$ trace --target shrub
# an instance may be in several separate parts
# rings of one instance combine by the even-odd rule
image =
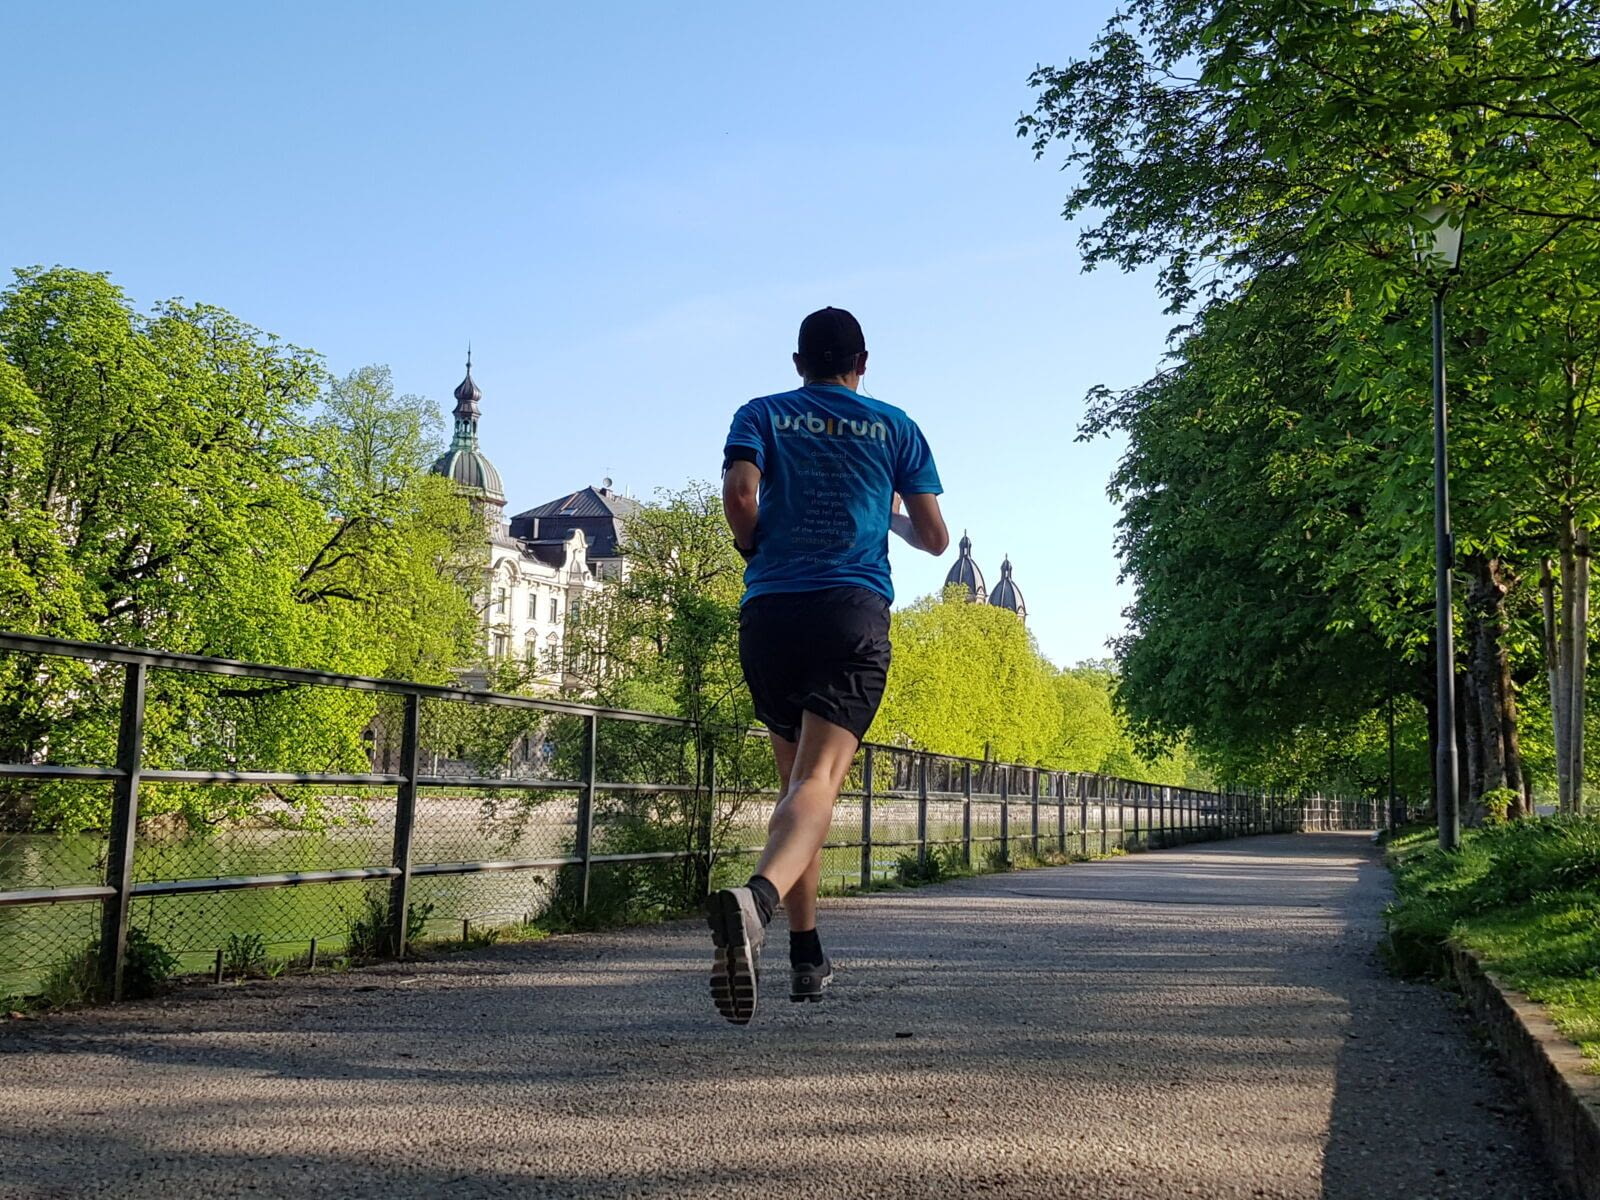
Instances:
[[[39,1001],[53,1009],[67,1008],[93,1002],[99,996],[98,962],[98,944],[91,943],[63,955],[48,971],[42,982]]]
[[[349,921],[347,936],[347,950],[352,957],[361,958],[388,957],[395,953],[392,942],[388,894],[380,891],[369,891],[364,899],[362,907]],[[434,907],[431,902],[419,906],[415,903],[407,904],[406,935],[408,944],[422,936]]]
[[[246,974],[264,965],[266,960],[266,948],[262,936],[257,933],[243,934],[233,933],[228,936],[224,949],[224,968],[227,972],[238,975]]]
[[[173,975],[179,964],[178,958],[140,928],[129,928],[127,938],[122,981],[124,998],[141,999],[156,995]]]

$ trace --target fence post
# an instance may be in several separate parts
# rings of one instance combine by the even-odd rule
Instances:
[[[585,720],[584,774],[579,795],[576,837],[576,852],[580,860],[580,908],[587,911],[592,871],[592,834],[597,775],[598,714],[590,713]]]
[[[916,819],[917,854],[919,864],[925,864],[928,856],[928,755],[925,750],[920,757]]]
[[[1088,807],[1089,779],[1093,777],[1080,774],[1077,778],[1078,795],[1080,812],[1080,837],[1082,857],[1087,859],[1089,850],[1087,819]]]
[[[963,763],[962,847],[963,862],[969,869],[972,864],[972,763],[968,761]]]
[[[1040,781],[1039,770],[1036,766],[1032,773],[1031,804],[1031,826],[1032,854],[1035,859],[1039,857],[1040,825]]]
[[[142,755],[142,736],[147,668],[143,663],[126,665],[115,764],[123,774],[113,785],[111,824],[107,851],[106,884],[117,893],[103,902],[98,967],[101,994],[113,1001],[121,1000],[123,967],[131,906],[138,814],[138,796]]]
[[[1109,852],[1105,778],[1097,780],[1097,795],[1099,816],[1100,838],[1100,851],[1103,856]]]
[[[394,957],[403,957],[407,948],[409,893],[420,753],[420,696],[408,693],[404,698],[399,766],[403,781],[398,785],[391,863],[400,873],[391,880],[388,911],[389,926],[387,942]]]
[[[710,893],[714,859],[712,843],[716,809],[716,759],[714,738],[707,738],[704,762],[705,803],[699,833],[699,848],[703,864],[706,893]]]
[[[1000,815],[1000,838],[1002,858],[1009,864],[1009,793],[1010,773],[1009,764],[1002,768],[996,767],[999,779]]]
[[[869,744],[864,751],[862,813],[861,818],[860,885],[864,890],[870,887],[873,881],[873,856],[872,845],[873,801],[875,786],[875,748]]]
[[[1066,841],[1067,837],[1066,828],[1066,792],[1069,775],[1063,773],[1052,776],[1054,790],[1057,801],[1058,852],[1064,857],[1067,852]]]

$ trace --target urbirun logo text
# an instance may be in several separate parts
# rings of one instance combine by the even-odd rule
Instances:
[[[815,436],[841,436],[846,435],[882,441],[887,439],[886,425],[880,421],[860,421],[842,418],[821,418],[808,411],[802,415],[773,414],[772,421],[775,430],[805,433]]]

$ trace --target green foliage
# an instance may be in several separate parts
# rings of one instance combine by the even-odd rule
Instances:
[[[918,886],[935,883],[972,874],[963,859],[961,848],[957,846],[938,846],[929,848],[925,856],[919,856],[914,850],[897,856],[894,869],[896,881],[903,886]]]
[[[103,998],[99,975],[99,941],[95,940],[62,956],[46,974],[40,985],[39,1002],[53,1010],[98,1002]],[[179,967],[179,959],[141,928],[130,927],[127,934],[122,980],[123,997],[130,1000],[150,998],[160,993]]]
[[[1054,769],[1106,773],[1153,783],[1190,784],[1201,782],[1195,760],[1181,740],[1148,756],[1139,752],[1114,702],[1118,678],[1110,665],[1091,663],[1060,671],[1043,656],[1025,625],[1005,609],[968,603],[958,588],[941,596],[924,598],[892,615],[893,658],[884,701],[868,739],[971,757],[1040,764]]]
[[[1013,860],[1007,848],[999,843],[992,843],[984,849],[982,857],[983,871],[990,873],[996,873],[1010,871],[1013,867]]]
[[[64,1009],[94,1002],[100,994],[98,967],[98,945],[90,944],[65,953],[52,966],[41,981],[38,1002],[51,1009]]]
[[[1049,751],[1059,729],[1059,707],[1052,688],[1052,671],[1024,625],[1010,611],[987,605],[968,604],[954,589],[947,597],[926,597],[894,614],[891,629],[893,656],[885,698],[868,739],[930,748],[946,753],[1021,762],[1039,762]]]
[[[0,297],[0,500],[9,537],[0,546],[0,628],[354,673],[442,681],[473,652],[477,626],[465,564],[483,538],[482,523],[425,468],[437,445],[438,417],[426,400],[394,396],[386,369],[372,366],[332,380],[317,358],[210,306],[169,302],[141,315],[105,276],[60,268],[21,270]],[[217,679],[162,672],[151,680],[145,735],[150,766],[226,770],[252,758],[284,771],[366,771],[371,763],[360,737],[374,701],[280,686],[242,688]],[[0,758],[28,762],[46,745],[60,761],[110,761],[121,675],[85,664],[7,656],[0,663]],[[107,816],[102,789],[10,784],[6,810],[30,813],[36,826],[68,831],[99,826]],[[257,800],[242,788],[155,786],[141,796],[146,816],[178,812],[198,829],[247,814]],[[289,815],[312,797],[286,791]]]
[[[1482,795],[1479,802],[1485,810],[1485,824],[1502,824],[1506,822],[1520,798],[1512,789],[1499,788],[1487,791]]]
[[[1542,687],[1535,578],[1541,561],[1600,515],[1600,429],[1592,411],[1600,340],[1600,228],[1592,220],[1600,158],[1600,71],[1591,16],[1579,7],[1521,0],[1463,5],[1447,0],[1346,5],[1278,0],[1135,0],[1119,9],[1085,58],[1035,72],[1036,106],[1018,125],[1038,156],[1061,151],[1074,179],[1065,215],[1085,220],[1080,242],[1088,265],[1156,266],[1160,291],[1183,316],[1170,368],[1126,392],[1098,389],[1083,433],[1125,432],[1131,445],[1111,489],[1124,508],[1119,551],[1137,592],[1129,636],[1118,646],[1125,704],[1145,747],[1189,735],[1204,761],[1226,775],[1285,785],[1318,779],[1372,786],[1388,772],[1371,752],[1375,714],[1390,693],[1401,699],[1403,790],[1426,788],[1426,727],[1414,702],[1428,694],[1431,591],[1430,294],[1447,282],[1437,264],[1418,264],[1412,252],[1428,203],[1470,210],[1462,269],[1450,285],[1448,322],[1458,560],[1469,580],[1475,562],[1507,590],[1503,629],[1484,619],[1469,594],[1461,638],[1468,690],[1493,688],[1494,654],[1509,653],[1516,685]],[[1511,694],[1492,696],[1487,731],[1515,725]]]
[[[347,928],[346,952],[354,959],[388,957],[394,954],[388,891],[382,888],[374,888],[367,891],[360,908],[350,917]],[[406,944],[422,938],[434,908],[431,902],[419,905],[413,902],[406,906]]]
[[[250,973],[264,966],[267,958],[266,945],[260,933],[230,933],[224,946],[224,970],[230,974],[241,975]]]
[[[140,999],[152,997],[162,990],[179,966],[179,959],[143,930],[137,927],[130,927],[127,936],[122,980],[123,996],[128,999]]]
[[[1410,975],[1441,975],[1447,965],[1446,948],[1451,940],[1477,951],[1488,966],[1520,990],[1549,1005],[1554,1020],[1590,1053],[1600,1057],[1600,818],[1562,817],[1500,823],[1464,832],[1461,849],[1453,854],[1439,850],[1428,830],[1392,839],[1389,860],[1394,870],[1397,900],[1386,911],[1388,958],[1397,969]]]

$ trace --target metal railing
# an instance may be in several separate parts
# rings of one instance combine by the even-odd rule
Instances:
[[[380,889],[381,953],[403,955],[418,923],[417,889],[434,887],[422,919],[470,922],[471,916],[436,914],[445,881],[494,876],[531,880],[508,911],[532,915],[535,898],[587,911],[597,870],[667,871],[679,902],[758,849],[778,783],[759,730],[706,729],[677,718],[542,699],[14,634],[0,634],[13,708],[27,709],[32,687],[72,717],[70,738],[41,723],[29,743],[1,741],[0,800],[0,984],[7,975],[8,914],[98,904],[98,922],[31,934],[32,962],[10,953],[13,980],[93,943],[102,994],[120,998],[135,906],[230,895],[311,887]],[[955,856],[963,868],[1053,855],[1082,857],[1265,832],[1373,827],[1384,815],[1375,801],[1191,789],[866,743],[844,790],[825,857],[829,878],[864,888],[897,868],[885,851],[926,866],[931,855]],[[177,934],[181,950],[222,954],[222,924],[244,935],[310,943],[314,961],[320,924],[296,927],[254,910],[221,917],[202,934]],[[50,865],[63,839],[46,832],[63,788],[72,793],[89,846],[68,869]],[[637,873],[607,893],[624,895],[643,886]],[[173,834],[196,824],[211,827],[200,839]],[[104,803],[73,789],[110,789]],[[222,870],[237,857],[254,869]]]

